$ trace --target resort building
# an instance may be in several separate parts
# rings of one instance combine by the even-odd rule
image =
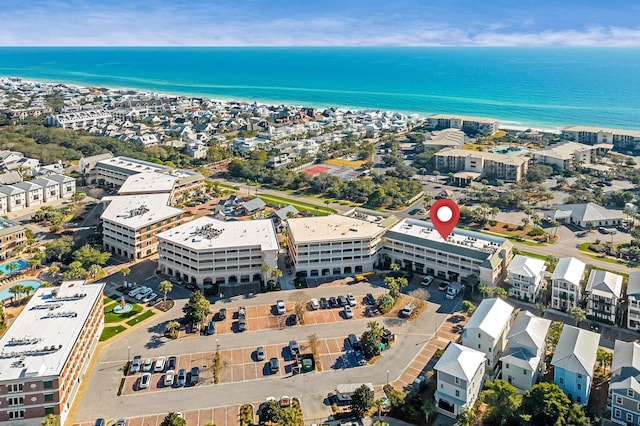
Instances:
[[[4,218],[0,218],[0,260],[5,260],[13,255],[12,251],[18,246],[23,245],[26,240],[25,229],[23,226]]]
[[[506,338],[507,342],[507,347],[500,359],[502,366],[502,378],[522,392],[529,391],[546,370],[544,362],[546,351],[546,337],[551,321],[534,315],[528,311],[520,311],[515,320]]]
[[[386,228],[379,223],[340,215],[331,215],[301,218],[291,218],[287,220],[288,233],[288,251],[296,272],[306,272],[310,277],[360,273],[373,270],[379,253],[382,249],[382,236]]]
[[[613,145],[609,144],[586,145],[576,142],[566,142],[551,145],[544,149],[534,152],[533,156],[535,163],[548,165],[560,170],[568,169],[578,162],[584,165],[595,163],[598,155],[603,155],[607,153],[612,149]]]
[[[13,185],[15,187],[25,191],[25,195],[26,207],[31,207],[41,205],[44,201],[44,194],[43,187],[29,181],[23,181],[25,182],[20,182]]]
[[[627,292],[627,327],[631,330],[640,330],[640,272],[631,272],[628,277]]]
[[[586,313],[587,317],[603,320],[613,324],[617,324],[618,305],[622,295],[623,277],[619,275],[603,270],[592,269],[590,273],[586,287],[586,291],[588,300]]]
[[[179,200],[190,198],[204,192],[204,176],[199,173],[186,170],[177,169],[179,170],[168,170],[161,172],[145,172],[129,176],[119,189],[118,194],[123,195],[146,194],[170,194],[172,204]]]
[[[551,278],[552,282],[552,299],[551,308],[565,311],[569,308],[574,307],[579,305],[582,295],[582,291],[581,282],[583,278],[586,264],[575,258],[571,257],[569,258],[563,258],[559,260]]]
[[[633,342],[624,342],[616,339],[614,349],[613,358],[611,366],[611,377],[609,387],[609,393],[610,409],[611,415],[610,420],[614,423],[622,425],[640,424],[640,344]]]
[[[239,283],[261,282],[262,278],[262,266],[267,265],[271,268],[277,268],[277,257],[279,249],[273,222],[269,220],[235,221],[221,221],[204,216],[157,235],[159,246],[159,254],[158,267],[161,272],[201,287],[215,283],[233,285]]]
[[[425,140],[424,145],[426,147],[449,148],[463,148],[464,144],[467,139],[465,133],[461,130],[452,128],[440,130],[431,132],[431,135]]]
[[[56,181],[47,177],[42,176],[31,180],[30,183],[38,185],[42,188],[43,192],[43,202],[49,202],[60,198],[60,184]]]
[[[44,123],[45,125],[49,126],[72,129],[87,129],[93,127],[106,125],[112,120],[112,116],[109,112],[98,110],[87,110],[53,115],[45,118]]]
[[[6,212],[13,212],[21,210],[26,207],[26,191],[22,189],[18,188],[14,186],[4,185],[0,185],[0,195],[4,194],[6,197]]]
[[[473,274],[479,276],[480,282],[494,287],[506,277],[507,266],[512,256],[513,245],[508,239],[456,228],[445,241],[435,229],[431,222],[406,218],[388,230],[382,238],[383,246],[380,262],[398,263],[406,270],[429,275],[451,281],[460,281],[468,276]]]
[[[183,210],[168,205],[170,194],[139,194],[138,195],[122,196],[113,197],[105,199],[108,203],[101,217],[103,225],[103,245],[105,249],[116,255],[129,259],[141,259],[156,253],[158,245],[157,234],[176,227],[181,224]]]
[[[544,261],[540,259],[536,259],[520,255],[516,255],[509,264],[508,268],[509,296],[514,297],[534,303],[544,277],[546,266]]]
[[[624,148],[632,151],[640,141],[640,131],[636,130],[613,129],[593,127],[583,126],[567,126],[562,131],[562,137],[568,140],[591,145],[600,144],[613,144],[615,148]]]
[[[446,148],[436,153],[434,157],[435,165],[435,169],[441,173],[454,173],[453,179],[453,183],[460,186],[468,185],[471,181],[480,177],[488,179],[503,180],[507,182],[519,182],[526,177],[528,166],[528,158],[517,155],[509,155],[483,151],[475,151],[453,148]],[[456,178],[456,173],[459,173]]]
[[[97,163],[101,161],[110,159],[114,157],[112,153],[108,152],[109,153],[100,154],[92,156],[87,157],[83,157],[79,160],[78,165],[78,169],[79,173],[83,174],[87,174],[94,168]]]
[[[623,211],[611,210],[595,203],[589,202],[590,203],[557,205],[554,210],[545,211],[544,216],[546,220],[555,221],[562,223],[571,223],[579,226],[583,228],[590,228],[602,226],[614,226],[621,225],[625,218]]]
[[[484,299],[479,305],[465,326],[462,335],[462,344],[466,347],[482,352],[487,361],[488,367],[492,368],[496,365],[502,354],[507,344],[506,336],[511,327],[514,308],[500,298],[492,298],[488,299]]]
[[[426,126],[428,130],[438,130],[450,128],[460,129],[471,135],[475,135],[477,133],[483,135],[494,135],[499,129],[499,121],[494,119],[468,116],[460,116],[444,114],[434,114],[426,118]]]
[[[83,285],[82,281],[65,282],[59,287],[39,288],[23,310],[0,340],[0,372],[0,423],[15,426],[31,426],[39,423],[47,414],[60,415],[60,425],[69,424],[67,416],[86,372],[104,326],[103,297],[104,284]]]
[[[596,361],[597,351],[599,344],[600,334],[585,330],[565,324],[555,350],[551,363],[554,367],[554,382],[562,389],[572,402],[582,405],[586,405],[589,399],[593,377],[593,371]]]
[[[121,186],[130,176],[145,172],[158,172],[170,170],[170,167],[127,157],[114,157],[96,162],[87,179],[88,183],[95,183],[108,186],[117,187]]]
[[[464,408],[471,409],[477,400],[484,383],[486,365],[484,353],[452,342],[446,348],[444,352],[434,367],[436,374],[436,390],[434,396],[438,412],[455,419]]]

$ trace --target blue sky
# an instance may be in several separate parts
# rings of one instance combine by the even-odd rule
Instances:
[[[131,0],[84,1],[80,0],[0,0],[0,45],[5,46],[440,46],[640,46],[640,2],[636,0],[407,0],[380,1],[376,0],[269,1],[229,0],[194,1],[182,0],[146,0],[142,2]]]

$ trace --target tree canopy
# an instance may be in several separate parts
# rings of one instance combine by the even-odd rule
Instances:
[[[85,269],[91,267],[91,265],[97,265],[101,266],[105,264],[111,256],[111,252],[104,252],[88,244],[86,244],[74,252],[73,256],[75,261],[80,262]]]
[[[198,323],[202,321],[209,312],[210,306],[209,302],[200,291],[194,291],[191,295],[187,304],[183,308],[184,318],[187,323]]]

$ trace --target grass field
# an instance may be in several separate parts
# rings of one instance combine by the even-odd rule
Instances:
[[[99,340],[101,341],[105,341],[113,337],[126,329],[127,328],[121,325],[117,325],[119,326],[111,327],[106,327],[104,328]]]
[[[258,197],[262,199],[265,203],[275,205],[281,205],[285,206],[290,204],[299,210],[305,210],[313,214],[323,215],[327,215],[332,213],[336,213],[336,210],[329,208],[325,206],[319,206],[314,204],[298,201],[297,200],[268,194],[260,194]]]
[[[131,318],[137,315],[144,310],[141,305],[135,304],[132,305],[132,310],[128,312],[119,314],[112,312],[114,307],[118,306],[119,302],[116,302],[113,297],[105,297],[105,302],[106,306],[104,307],[105,323],[115,323],[123,321]]]
[[[335,166],[341,167],[345,167],[354,169],[358,169],[362,167],[368,160],[347,160],[341,159],[335,158],[337,159],[331,159],[324,161],[324,163]]]
[[[126,325],[133,326],[142,321],[154,315],[155,314],[153,311],[149,310],[127,321],[126,320]]]

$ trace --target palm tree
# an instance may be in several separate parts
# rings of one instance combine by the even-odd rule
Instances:
[[[103,270],[101,266],[96,264],[94,264],[90,266],[88,270],[88,273],[91,278],[95,278],[99,276]]]
[[[6,267],[6,268],[9,273],[10,274],[18,269],[18,267],[16,263],[14,262],[10,262]]]
[[[27,298],[30,294],[30,293],[34,291],[35,290],[33,286],[29,285],[25,285],[27,286],[23,286],[23,291],[27,294]]]
[[[423,404],[421,408],[423,412],[425,415],[425,421],[428,423],[430,415],[434,412],[436,408],[435,401],[431,399],[427,399]]]
[[[279,281],[277,280],[283,276],[283,275],[282,271],[278,268],[275,268],[271,270],[271,276],[274,280]]]
[[[471,426],[476,424],[477,415],[474,410],[464,407],[459,413],[457,417],[458,425],[463,426]]]
[[[381,413],[381,409],[385,407],[386,405],[386,403],[384,399],[382,398],[376,398],[378,399],[374,399],[373,404],[374,407],[377,408],[378,412],[378,421],[380,421]]]
[[[262,276],[264,284],[266,285],[267,276],[271,270],[271,268],[269,265],[265,264],[263,264],[261,268],[262,272]]]
[[[572,307],[567,310],[567,314],[573,318],[575,322],[575,326],[578,326],[579,323],[585,319],[586,319],[586,315],[583,309],[578,306],[573,306],[575,307]]]
[[[128,267],[123,267],[120,271],[123,277],[127,277],[131,272],[130,268]]]
[[[166,303],[167,293],[171,291],[173,287],[172,283],[168,280],[164,280],[159,283],[158,290],[163,292],[164,294],[163,303],[163,307],[167,308],[166,307]]]
[[[21,287],[23,287],[20,285],[15,285],[9,288],[9,293],[11,293],[16,298],[16,302],[19,298],[19,294],[20,295],[22,291]]]
[[[479,289],[484,299],[486,297],[491,293],[492,293],[492,289],[487,285],[485,284],[483,284],[479,286]]]
[[[56,265],[52,265],[52,266],[48,268],[48,272],[52,277],[56,275],[60,270],[60,267]]]
[[[169,321],[166,325],[166,330],[169,335],[173,338],[177,338],[178,336],[178,331],[180,328],[180,323],[176,321]]]

